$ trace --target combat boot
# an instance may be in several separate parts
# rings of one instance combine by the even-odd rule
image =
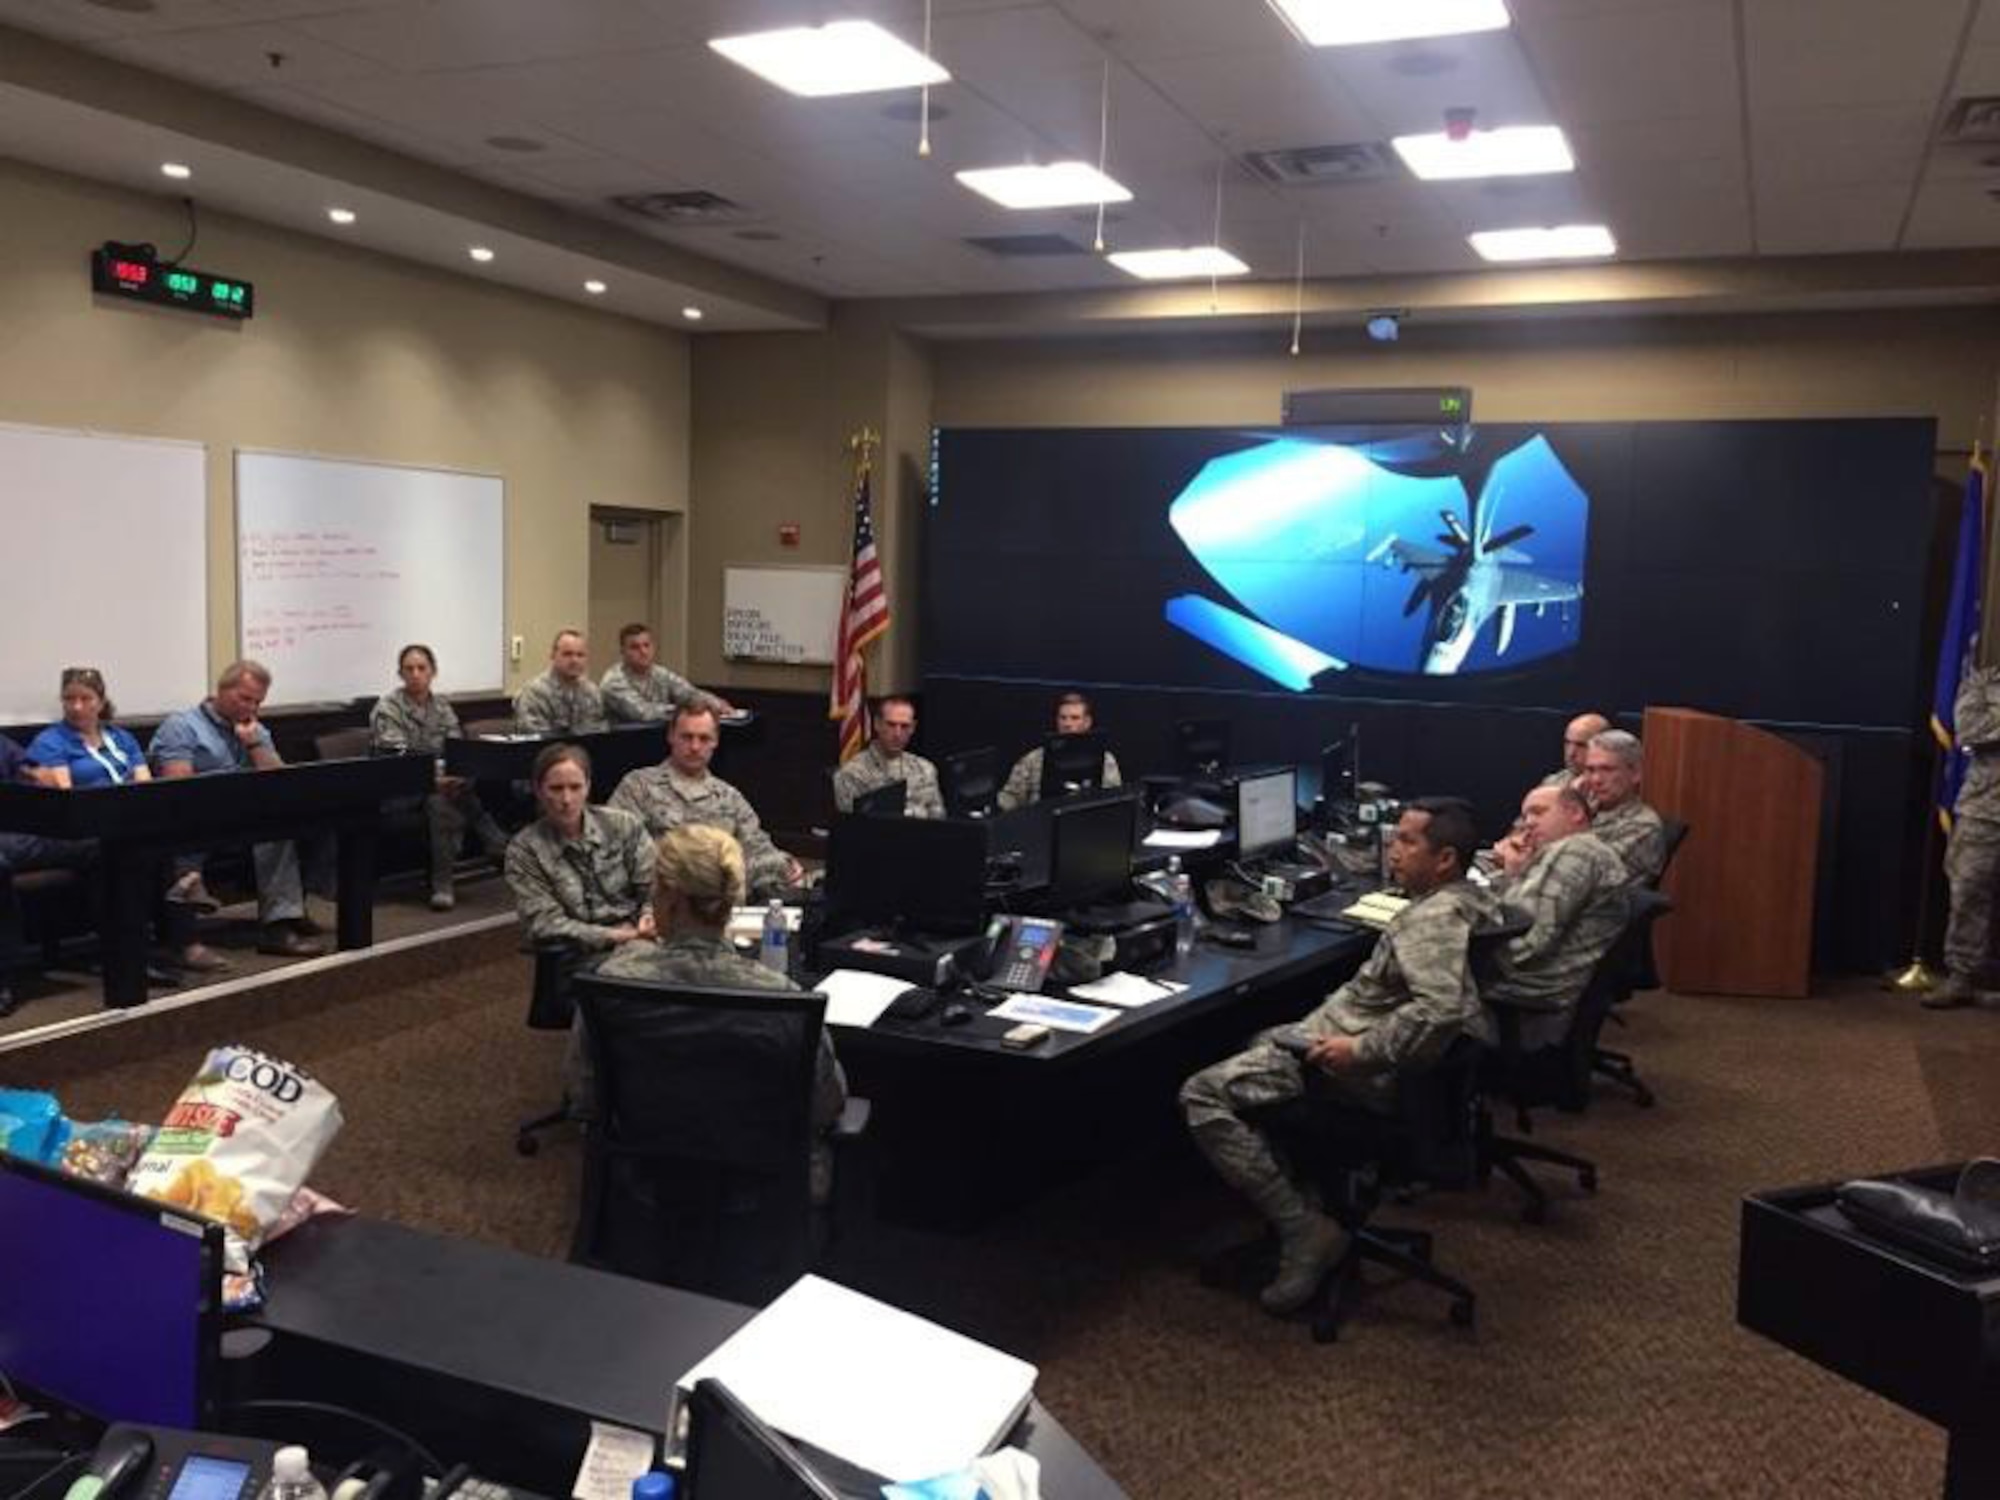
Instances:
[[[1309,1209],[1278,1224],[1279,1258],[1276,1277],[1260,1292],[1259,1299],[1265,1310],[1277,1316],[1291,1313],[1308,1302],[1326,1274],[1342,1258],[1349,1244],[1349,1234],[1338,1222],[1320,1212]]]
[[[1975,997],[1974,988],[1969,978],[1961,974],[1947,972],[1934,988],[1921,998],[1920,1005],[1924,1008],[1938,1010],[1962,1008],[1973,1004]]]

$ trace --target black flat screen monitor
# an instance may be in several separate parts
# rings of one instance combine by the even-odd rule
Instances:
[[[1049,896],[1058,909],[1124,898],[1129,891],[1137,811],[1136,800],[1128,794],[1061,805],[1051,809]]]
[[[1360,733],[1357,725],[1328,744],[1321,750],[1321,797],[1327,805],[1353,802],[1359,782],[1359,765],[1358,760]]]
[[[1231,752],[1231,722],[1225,719],[1188,719],[1175,722],[1174,730],[1176,771],[1182,775],[1217,776],[1228,766]]]
[[[1287,769],[1242,778],[1236,783],[1237,833],[1240,857],[1249,858],[1291,846],[1297,836],[1297,812],[1296,771]]]
[[[907,810],[908,785],[905,781],[895,780],[855,797],[852,806],[853,813],[867,816],[897,818],[902,817]]]
[[[984,923],[983,891],[989,832],[983,823],[945,819],[887,818],[848,814],[835,819],[829,843],[826,882],[829,915],[846,931],[858,926],[896,925],[920,933],[954,934],[978,932]]]
[[[98,1419],[188,1429],[207,1428],[215,1418],[223,1237],[221,1227],[160,1203],[104,1188],[0,1152],[0,1371],[31,1399]]]
[[[939,764],[941,792],[948,816],[956,818],[987,816],[994,810],[1001,784],[998,749],[986,745],[946,756]]]
[[[1104,736],[1094,730],[1080,733],[1050,736],[1044,741],[1040,797],[1047,801],[1081,791],[1097,790],[1103,783],[1103,769],[1106,747]]]
[[[689,1399],[689,1429],[685,1475],[688,1500],[839,1500],[836,1492],[820,1480],[785,1439],[761,1421],[718,1380],[709,1378],[698,1381]]]

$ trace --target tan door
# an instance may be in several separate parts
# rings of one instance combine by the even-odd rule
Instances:
[[[593,678],[599,676],[618,659],[618,630],[628,622],[646,622],[658,628],[661,570],[659,517],[643,514],[592,509],[591,520],[588,627]]]

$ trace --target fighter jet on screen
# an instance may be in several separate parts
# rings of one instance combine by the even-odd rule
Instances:
[[[1427,675],[1456,675],[1488,621],[1499,618],[1495,657],[1504,657],[1512,641],[1518,609],[1530,608],[1538,618],[1553,604],[1567,621],[1569,603],[1583,597],[1582,581],[1526,571],[1533,558],[1513,548],[1536,532],[1534,525],[1522,524],[1492,535],[1504,485],[1494,484],[1471,503],[1473,530],[1470,535],[1454,510],[1437,512],[1446,530],[1434,539],[1447,550],[1440,551],[1403,540],[1392,531],[1367,553],[1368,562],[1399,568],[1417,580],[1402,606],[1405,619],[1428,601],[1430,611],[1424,634],[1421,669]]]

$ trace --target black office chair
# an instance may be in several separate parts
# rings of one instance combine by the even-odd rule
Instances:
[[[1657,1098],[1637,1073],[1635,1059],[1627,1052],[1599,1046],[1592,1056],[1592,1070],[1599,1076],[1628,1091],[1641,1107],[1651,1108]],[[1650,924],[1644,943],[1633,951],[1620,995],[1615,999],[1607,1020],[1616,1025],[1627,1024],[1618,1010],[1634,993],[1659,989],[1662,983],[1657,970]],[[1658,891],[1677,852],[1690,830],[1690,825],[1676,819],[1662,817],[1665,845],[1661,871],[1645,889]]]
[[[1500,1028],[1499,1045],[1488,1052],[1482,1064],[1480,1086],[1486,1101],[1480,1116],[1480,1147],[1483,1170],[1498,1170],[1524,1193],[1523,1219],[1532,1224],[1546,1221],[1549,1200],[1546,1190],[1523,1164],[1533,1161],[1573,1171],[1584,1194],[1596,1193],[1599,1169],[1590,1159],[1525,1139],[1495,1133],[1490,1107],[1497,1102],[1512,1107],[1521,1136],[1532,1135],[1534,1110],[1552,1107],[1566,1113],[1581,1113],[1589,1106],[1597,1038],[1611,1010],[1623,994],[1638,951],[1649,943],[1652,924],[1672,910],[1672,903],[1661,893],[1641,888],[1628,891],[1625,927],[1595,966],[1560,1041],[1540,1048],[1523,1045],[1523,1027],[1548,1014],[1489,999],[1487,1006]]]
[[[985,746],[959,752],[945,757],[938,766],[941,793],[947,816],[955,818],[983,818],[994,814],[1002,781],[999,753],[995,747]]]
[[[536,1031],[567,1031],[571,1026],[575,1008],[571,982],[588,955],[576,945],[562,940],[543,940],[524,943],[522,951],[532,956],[535,964],[525,1025]],[[515,1148],[519,1155],[530,1158],[538,1152],[542,1133],[570,1122],[574,1117],[570,1101],[566,1096],[552,1109],[521,1122],[516,1129]]]
[[[829,1226],[811,1199],[812,1104],[825,1001],[816,994],[686,987],[579,974],[573,983],[596,1068],[597,1116],[588,1129],[582,1194],[570,1258],[618,1273],[762,1306],[816,1262]],[[866,1115],[865,1100],[853,1103],[841,1133],[858,1133]]]

